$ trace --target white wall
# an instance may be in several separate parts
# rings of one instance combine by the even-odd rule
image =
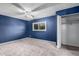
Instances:
[[[75,46],[79,47],[79,21],[73,21],[72,25],[71,22],[73,20],[75,20],[77,19],[73,17],[75,19],[72,19],[72,16],[71,18],[64,18],[64,20],[70,20],[70,22],[69,21],[65,21],[63,22],[66,24],[62,24],[62,31],[61,29],[62,33],[62,44],[68,45]],[[78,17],[77,20],[79,20]],[[69,24],[67,24],[68,22],[69,22]]]

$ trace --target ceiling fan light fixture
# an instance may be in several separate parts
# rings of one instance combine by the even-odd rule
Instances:
[[[34,18],[33,15],[24,15],[29,19],[33,19]]]

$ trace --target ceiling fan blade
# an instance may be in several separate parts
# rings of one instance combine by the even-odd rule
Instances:
[[[41,10],[52,6],[54,4],[50,3],[46,3],[42,4],[42,5],[38,7],[33,10],[32,11],[32,12]]]
[[[26,10],[20,5],[21,4],[16,3],[12,3],[14,6],[24,11]]]
[[[14,11],[12,12],[7,12],[8,14],[15,15],[21,15],[26,13],[22,12]]]
[[[15,12],[17,13],[13,13],[16,14],[21,15],[22,14],[26,14],[22,12]]]
[[[14,6],[22,10],[23,11],[25,12],[15,12],[18,16],[21,15],[23,15],[28,18],[33,18],[34,16],[29,13],[31,12],[25,11],[25,10],[20,4],[16,3],[12,3]]]

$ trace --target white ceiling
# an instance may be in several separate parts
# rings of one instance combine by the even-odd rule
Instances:
[[[74,3],[76,4],[67,3],[69,4],[65,3],[61,4],[63,3],[58,4],[60,3],[47,3],[46,6],[47,8],[42,7],[42,10],[40,7],[38,11],[31,12],[31,13],[34,17],[34,19],[36,19],[48,16],[55,15],[56,11],[68,8],[75,6],[78,6],[79,4]],[[31,20],[33,19],[28,19],[28,18],[24,16],[26,14],[22,15],[16,13],[22,12],[22,10],[21,10],[12,4],[10,3],[0,3],[0,14],[5,15],[12,17],[13,17],[25,20]],[[24,9],[28,10],[32,10],[40,6],[46,4],[44,3],[19,3]],[[51,4],[50,5],[50,6],[47,5]],[[44,9],[43,10],[43,8],[44,8]],[[41,9],[41,10],[40,11],[40,9]]]

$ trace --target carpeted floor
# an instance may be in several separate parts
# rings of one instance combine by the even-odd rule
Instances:
[[[76,56],[74,55],[79,56],[79,50],[75,50],[74,48],[74,50],[70,49],[65,48],[67,47],[60,48],[62,49],[57,49],[55,43],[56,42],[52,42],[38,39],[30,38],[24,38],[24,39],[13,41],[5,43],[0,44],[0,56]]]

